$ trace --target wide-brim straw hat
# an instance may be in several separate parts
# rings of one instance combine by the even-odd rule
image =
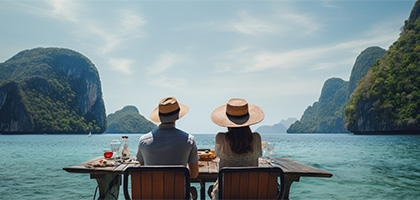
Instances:
[[[211,113],[211,118],[214,123],[220,126],[227,127],[243,127],[252,125],[260,122],[264,119],[265,115],[261,108],[253,104],[249,104],[246,100],[239,98],[233,98],[228,101],[228,103],[217,108]]]
[[[175,97],[168,97],[163,99],[159,102],[158,107],[156,107],[150,115],[149,117],[153,122],[160,123],[170,122],[175,121],[181,118],[189,111],[189,107],[179,103],[178,102]]]

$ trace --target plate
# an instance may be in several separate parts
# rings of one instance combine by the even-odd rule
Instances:
[[[86,167],[90,168],[91,167],[113,167],[117,165],[117,162],[110,160],[101,159],[101,160],[96,161],[92,163],[87,164]]]

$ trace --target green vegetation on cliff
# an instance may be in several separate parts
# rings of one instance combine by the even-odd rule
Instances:
[[[391,131],[406,132],[412,132],[420,129],[420,19],[418,19],[419,2],[417,0],[410,17],[403,28],[403,31],[398,41],[393,44],[386,53],[384,57],[376,62],[363,80],[358,85],[345,110],[345,114],[347,117],[347,128],[353,132],[387,132]]]
[[[0,132],[11,133],[85,133],[89,132],[98,133],[104,132],[106,127],[105,116],[105,109],[102,97],[101,86],[97,69],[88,58],[79,53],[68,49],[54,48],[35,48],[37,49],[26,50],[19,53],[0,65],[0,99],[4,99],[5,103],[0,105]],[[23,116],[11,116],[16,109],[24,109]],[[16,84],[15,91],[5,90],[6,86],[11,83]],[[6,98],[10,92],[20,94],[20,98]],[[13,126],[16,122],[28,128],[22,129]],[[21,105],[24,108],[17,108],[17,104]],[[21,119],[30,119],[23,122]]]
[[[298,121],[291,125],[287,131],[289,133],[335,133],[348,132],[345,127],[344,109],[348,102],[349,97],[356,87],[357,82],[364,77],[370,68],[375,62],[376,60],[384,55],[386,51],[379,47],[369,47],[360,53],[360,54],[357,58],[352,70],[349,82],[338,78],[332,78],[326,81],[324,84],[319,100],[307,108],[302,116],[300,121]]]
[[[109,133],[146,133],[158,127],[154,123],[148,120],[143,116],[139,114],[139,112],[137,108],[133,106],[125,106],[123,109],[119,110],[112,114],[108,114],[107,121],[108,126],[106,132]]]
[[[300,121],[297,121],[291,125],[287,131],[289,133],[310,133],[345,132],[343,120],[340,116],[340,114],[344,108],[345,105],[342,103],[346,101],[348,90],[348,82],[345,81],[339,78],[332,78],[327,80],[324,84],[319,101],[308,107],[305,111]]]

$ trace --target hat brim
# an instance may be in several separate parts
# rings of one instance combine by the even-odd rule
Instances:
[[[215,109],[211,114],[211,120],[216,124],[223,127],[233,127],[231,128],[249,126],[261,122],[264,118],[265,117],[264,113],[261,108],[257,106],[252,104],[248,104],[248,114],[240,117],[230,116],[229,117],[226,113],[226,109],[227,105],[225,104]]]
[[[189,111],[189,107],[188,107],[185,105],[178,103],[180,109],[179,112],[175,113],[172,115],[164,115],[166,116],[159,115],[159,111],[157,106],[152,112],[149,117],[153,122],[158,123],[162,123],[175,121],[183,117]]]

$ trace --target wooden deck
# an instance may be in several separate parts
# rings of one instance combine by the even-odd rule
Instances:
[[[74,166],[62,168],[64,170],[73,173],[86,173],[90,174],[91,179],[96,179],[99,186],[99,199],[108,199],[109,196],[118,197],[120,185],[121,185],[121,176],[126,168],[129,166],[136,166],[140,164],[130,163],[121,164],[115,167],[85,167],[89,164],[104,158],[102,156],[94,159],[84,162]],[[286,180],[285,188],[286,188],[285,194],[282,199],[289,199],[290,188],[293,182],[298,182],[301,177],[332,177],[332,174],[323,170],[303,164],[289,158],[281,157],[276,157],[270,161],[266,158],[260,158],[259,162],[259,166],[266,167],[280,167],[284,172]],[[199,161],[199,176],[190,181],[200,183],[200,195],[203,200],[207,194],[205,190],[207,182],[214,182],[217,180],[219,168],[217,157],[216,159],[209,161]]]

